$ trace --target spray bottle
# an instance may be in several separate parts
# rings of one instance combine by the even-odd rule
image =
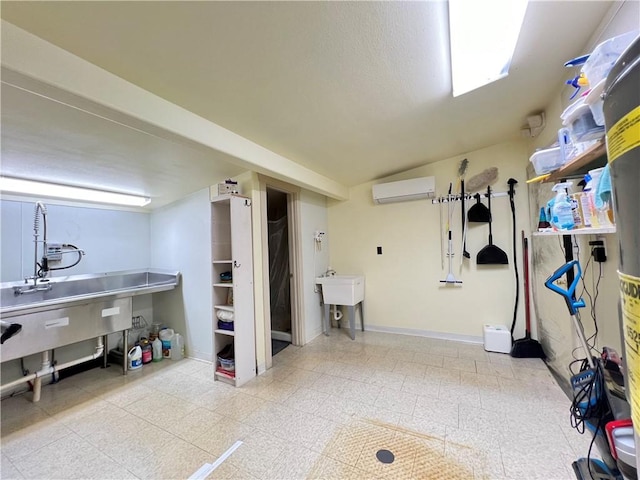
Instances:
[[[580,199],[582,208],[585,227],[598,227],[598,219],[593,200],[594,191],[593,180],[590,174],[587,173],[584,178],[585,182],[585,186],[583,192],[583,194]]]
[[[552,189],[553,191],[557,192],[553,202],[551,223],[557,230],[570,230],[574,228],[573,207],[571,199],[568,194],[568,189],[572,186],[573,182],[563,182],[555,185]]]

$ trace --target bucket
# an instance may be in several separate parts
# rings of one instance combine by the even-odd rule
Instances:
[[[143,363],[142,362],[142,349],[138,344],[128,351],[128,370],[136,370],[142,367]]]

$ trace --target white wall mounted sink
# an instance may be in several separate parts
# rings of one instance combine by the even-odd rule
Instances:
[[[322,285],[322,290],[323,300],[326,305],[339,305],[352,306],[356,305],[364,300],[364,294],[365,280],[363,275],[334,275],[332,276],[324,276],[316,278],[316,284]]]

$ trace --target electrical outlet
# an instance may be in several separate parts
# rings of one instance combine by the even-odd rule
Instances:
[[[595,241],[589,241],[589,245],[591,248],[591,254],[596,262],[602,263],[607,261],[606,253],[605,240],[603,236],[597,236]]]

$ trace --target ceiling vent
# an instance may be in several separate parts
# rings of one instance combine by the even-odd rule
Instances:
[[[377,204],[382,204],[399,202],[429,198],[434,198],[435,194],[435,177],[431,176],[380,184],[376,184],[372,186],[373,201]]]

